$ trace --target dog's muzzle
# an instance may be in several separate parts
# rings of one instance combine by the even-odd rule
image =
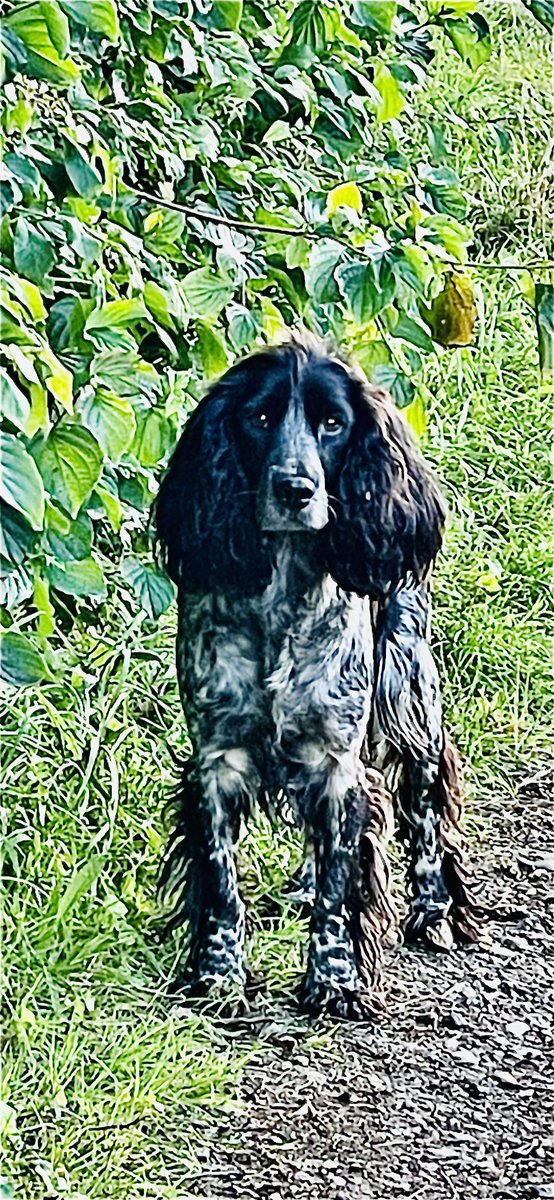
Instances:
[[[306,472],[292,471],[286,467],[274,465],[269,468],[265,487],[259,499],[258,516],[261,528],[268,531],[320,530],[328,523],[328,506],[324,480],[311,478]]]

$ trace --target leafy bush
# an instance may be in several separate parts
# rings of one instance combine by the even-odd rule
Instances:
[[[388,387],[399,405],[421,407],[416,374],[441,332],[433,324],[433,299],[442,291],[445,272],[465,260],[470,233],[464,222],[468,206],[455,174],[443,161],[432,125],[424,157],[405,156],[415,97],[440,35],[476,69],[490,54],[488,27],[472,0],[278,0],[120,0],[34,0],[6,5],[2,32],[4,64],[2,247],[3,391],[2,564],[4,610],[4,674],[15,686],[35,682],[57,670],[50,640],[57,618],[65,628],[76,615],[91,622],[110,589],[131,589],[145,614],[155,619],[172,601],[173,587],[149,556],[145,526],[157,478],[205,381],[219,376],[236,356],[302,322],[353,350],[371,379]]]

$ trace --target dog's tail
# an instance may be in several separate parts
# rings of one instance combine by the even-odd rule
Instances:
[[[363,982],[376,1008],[382,1008],[384,1003],[381,982],[383,951],[386,945],[393,945],[398,921],[391,890],[391,878],[386,847],[391,799],[379,772],[366,768],[366,785],[360,794],[361,824],[362,829],[352,883],[350,905],[350,930],[360,973]]]
[[[458,754],[447,733],[445,731],[437,784],[439,795],[440,827],[440,840],[443,851],[443,877],[453,903],[449,914],[456,940],[463,943],[477,942],[482,937],[484,925],[493,913],[479,902],[479,888],[469,869],[464,841],[461,832],[461,822],[463,807],[461,784],[461,766]]]

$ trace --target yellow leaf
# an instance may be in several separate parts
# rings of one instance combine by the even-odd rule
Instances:
[[[360,214],[362,211],[362,196],[358,185],[354,182],[349,182],[338,185],[328,193],[326,211],[329,216],[334,215],[339,209],[344,207],[349,208]]]
[[[498,574],[492,571],[488,571],[480,575],[476,580],[477,586],[490,593],[495,593],[502,589],[499,581]]]
[[[55,630],[54,609],[50,599],[49,588],[47,581],[37,575],[34,582],[33,597],[34,603],[39,613],[38,626],[38,632],[42,637],[49,638]]]
[[[44,364],[46,377],[46,386],[51,393],[69,413],[73,413],[73,394],[72,390],[73,378],[71,373],[59,360],[48,347],[44,345],[39,354],[39,360]]]
[[[452,272],[448,275],[442,292],[436,297],[431,309],[431,326],[434,339],[443,346],[463,346],[471,344],[477,316],[477,311],[470,279],[464,275]]]
[[[46,318],[46,311],[41,294],[37,286],[33,283],[20,277],[18,280],[18,287],[23,295],[26,306],[35,320],[42,320]]]
[[[50,425],[47,402],[47,396],[46,389],[41,385],[37,383],[31,385],[29,389],[31,400],[31,407],[29,415],[25,425],[25,434],[29,437],[33,436],[39,429],[48,432]]]
[[[145,233],[148,233],[160,223],[162,214],[159,210],[156,210],[151,212],[145,217],[143,225]]]
[[[261,297],[261,304],[263,315],[263,330],[269,343],[273,343],[282,339],[286,329],[286,324],[280,312],[270,299],[266,297]]]
[[[404,108],[405,100],[403,94],[395,77],[384,63],[378,62],[375,68],[374,77],[374,83],[381,97],[381,101],[377,109],[376,118],[378,124],[397,118]]]
[[[417,396],[412,402],[402,410],[404,416],[411,428],[418,438],[422,437],[426,434],[427,422],[425,407],[423,400],[421,396]]]
[[[36,1026],[36,1019],[34,1013],[28,1008],[24,1002],[23,1002],[20,1009],[19,1018],[20,1022],[25,1026],[33,1027]]]

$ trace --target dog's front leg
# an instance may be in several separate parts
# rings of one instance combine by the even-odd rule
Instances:
[[[374,1010],[381,965],[384,936],[394,919],[389,893],[389,881],[385,847],[387,819],[387,797],[376,776],[368,776],[364,783],[340,785],[344,781],[340,769],[331,771],[318,797],[310,802],[310,821],[316,853],[316,893],[310,929],[308,964],[301,994],[302,1007],[310,1014],[326,1014],[347,1018],[362,1018]]]
[[[162,872],[162,884],[175,893],[176,905],[169,923],[170,929],[188,920],[190,941],[189,955],[184,975],[177,980],[173,990],[183,989],[190,995],[225,994],[243,987],[245,980],[244,945],[244,908],[238,891],[235,850],[242,815],[248,810],[252,792],[257,790],[256,774],[247,752],[239,747],[205,752],[188,764],[178,802],[176,826],[169,842]]]

